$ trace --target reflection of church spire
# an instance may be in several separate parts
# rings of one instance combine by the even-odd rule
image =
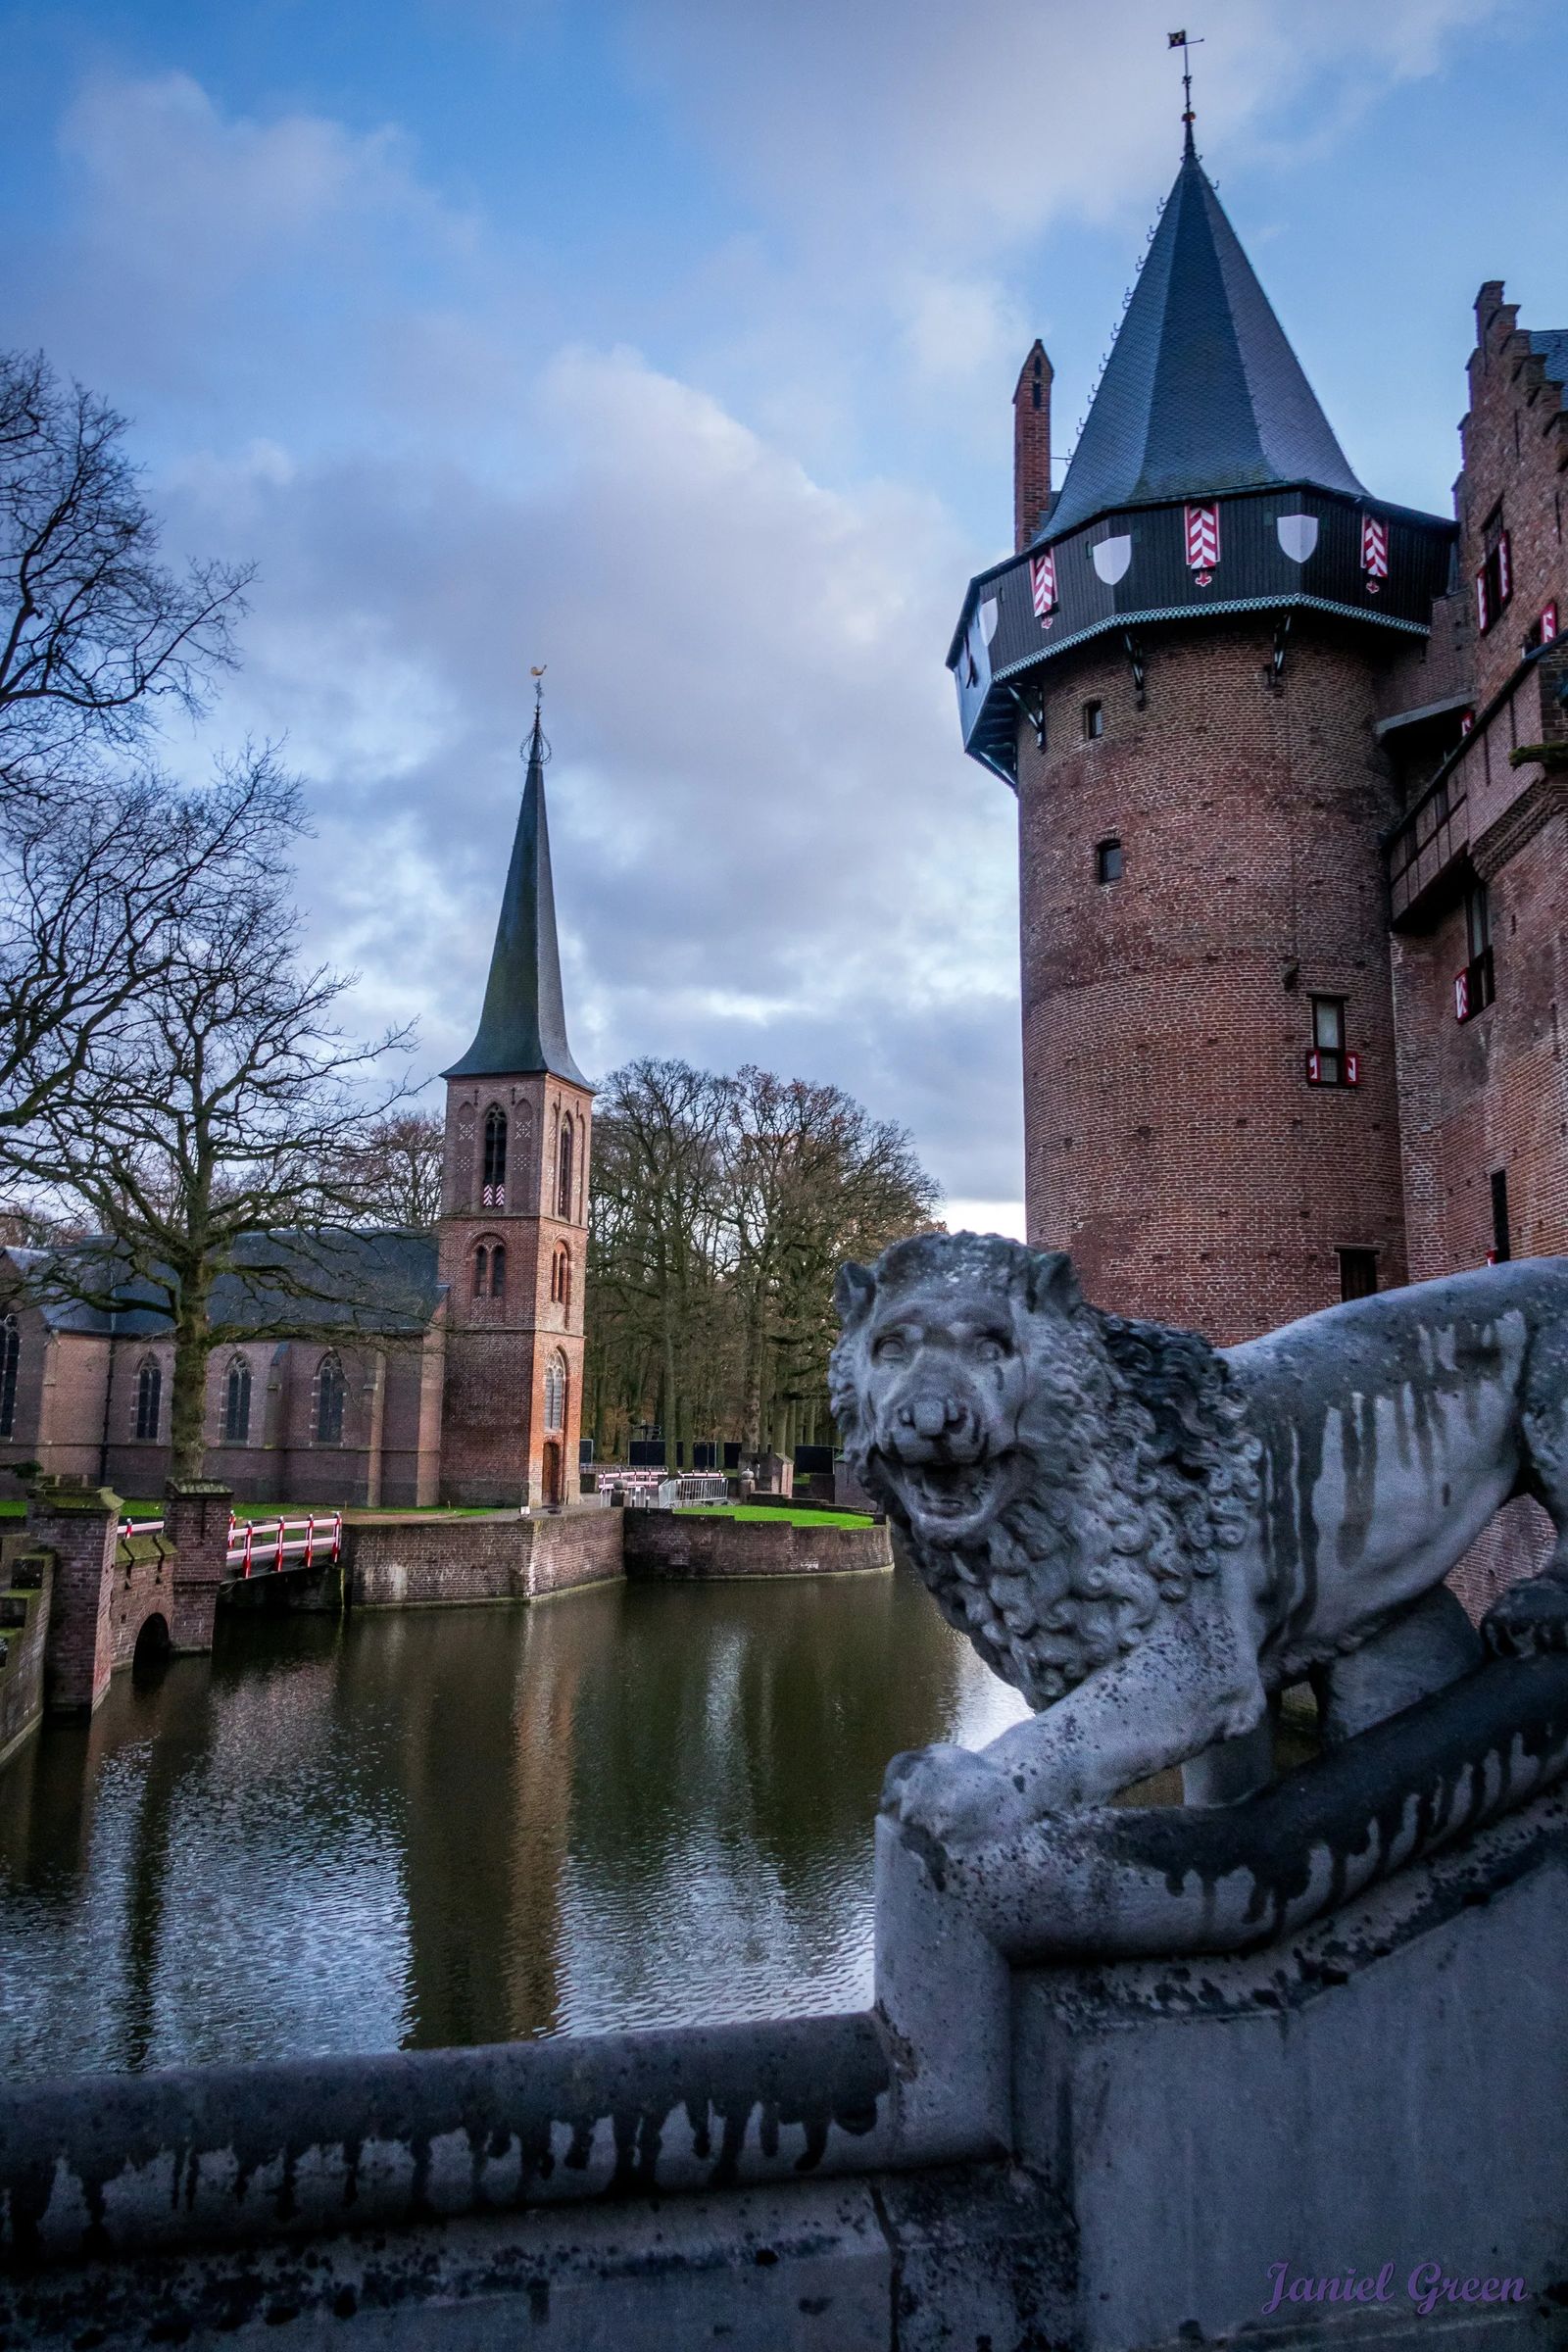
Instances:
[[[586,1088],[567,1042],[556,924],[543,774],[551,751],[542,729],[541,691],[536,681],[536,707],[527,746],[525,785],[506,882],[479,1029],[465,1057],[442,1074],[447,1078],[550,1073]]]

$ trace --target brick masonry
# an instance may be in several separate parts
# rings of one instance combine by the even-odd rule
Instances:
[[[588,1506],[546,1517],[521,1517],[516,1511],[458,1520],[408,1519],[351,1523],[344,1530],[345,1595],[352,1606],[380,1607],[537,1598],[581,1585],[617,1579],[623,1574],[619,1513]]]
[[[613,1515],[625,1521],[625,1573],[631,1581],[778,1576],[887,1569],[894,1563],[886,1524],[859,1528],[801,1525],[791,1521],[736,1521],[668,1512],[636,1510]]]
[[[1144,708],[1122,656],[1093,648],[1048,671],[1047,750],[1021,729],[1019,798],[1027,1201],[1031,1241],[1072,1250],[1088,1294],[1102,1306],[1196,1326],[1222,1343],[1251,1336],[1339,1298],[1341,1248],[1374,1250],[1383,1286],[1405,1279],[1387,903],[1378,836],[1396,807],[1371,729],[1376,651],[1304,623],[1294,638],[1282,685],[1266,685],[1271,632],[1240,624],[1166,633],[1149,647]],[[1348,1044],[1362,1057],[1359,1088],[1310,1087],[1305,1074],[1313,993],[1346,998]],[[1122,879],[1097,882],[1097,845],[1121,843]],[[1087,740],[1083,711],[1099,703],[1104,733]]]
[[[565,1500],[575,1494],[582,1407],[583,1307],[591,1140],[591,1096],[550,1075],[454,1080],[448,1085],[441,1266],[448,1297],[440,1490],[448,1502],[514,1504]],[[494,1106],[508,1121],[504,1202],[485,1203],[482,1161],[485,1119]],[[565,1369],[565,1402],[562,1430],[546,1429],[546,1378],[555,1359]],[[493,1253],[498,1244],[505,1250],[505,1282],[500,1297],[479,1288],[478,1251]],[[563,1137],[570,1130],[569,1197],[561,1193]]]
[[[54,1569],[54,1555],[45,1548],[24,1546],[15,1552],[0,1576],[0,1764],[40,1721],[44,1708],[45,1653]]]

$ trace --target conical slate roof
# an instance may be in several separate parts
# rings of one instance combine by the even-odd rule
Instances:
[[[537,710],[528,755],[524,791],[506,883],[478,1032],[466,1054],[442,1075],[447,1078],[533,1074],[544,1070],[584,1088],[589,1085],[572,1057],[566,1035],[555,912],[543,777],[543,739]]]
[[[1188,130],[1182,166],[1149,250],[1061,489],[1037,538],[1052,541],[1110,509],[1301,482],[1358,497],[1364,495],[1200,165]]]

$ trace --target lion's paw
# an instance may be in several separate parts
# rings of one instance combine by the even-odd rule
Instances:
[[[920,1750],[904,1752],[893,1759],[885,1776],[882,1808],[900,1821],[924,1831],[944,1846],[953,1847],[989,1843],[1025,1825],[1032,1813],[1014,1780],[976,1752],[940,1742]]]
[[[1520,1657],[1568,1651],[1568,1583],[1553,1575],[1542,1575],[1522,1581],[1501,1595],[1482,1621],[1480,1632],[1490,1653],[1495,1656]]]

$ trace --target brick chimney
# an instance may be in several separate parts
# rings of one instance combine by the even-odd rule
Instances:
[[[1051,392],[1054,370],[1042,344],[1037,338],[1025,360],[1014,393],[1014,507],[1015,552],[1021,552],[1033,538],[1051,499]]]

